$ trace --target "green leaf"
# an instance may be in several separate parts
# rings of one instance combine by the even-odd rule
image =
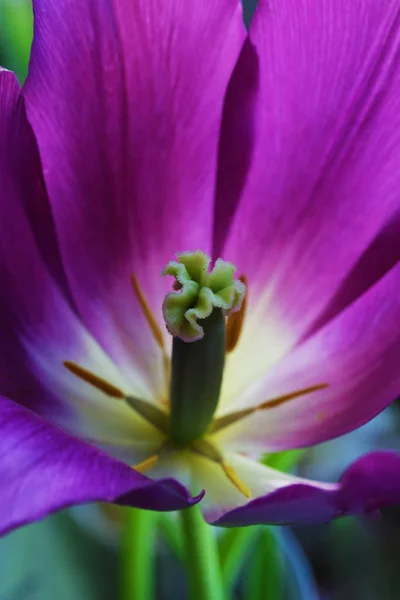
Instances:
[[[226,589],[232,588],[235,584],[245,561],[254,545],[259,532],[259,527],[247,527],[245,528],[237,528],[229,529],[221,533],[218,546],[224,584]]]
[[[176,513],[158,513],[157,517],[158,533],[161,538],[167,546],[170,551],[172,551],[175,556],[178,560],[183,560],[184,556],[183,541],[182,531],[179,525],[177,518]]]
[[[0,50],[2,62],[2,66],[14,71],[17,75],[21,83],[25,80],[27,72],[28,64],[33,31],[32,3],[25,0],[0,0]]]
[[[267,455],[262,459],[262,463],[270,467],[278,470],[284,472],[291,472],[298,463],[300,459],[303,455],[305,451],[304,449],[296,449],[292,450],[289,450]]]
[[[281,600],[284,595],[284,562],[283,555],[278,538],[274,529],[265,527],[259,529],[259,536],[255,546],[254,551],[251,556],[249,567],[246,571],[244,586],[244,600]]]

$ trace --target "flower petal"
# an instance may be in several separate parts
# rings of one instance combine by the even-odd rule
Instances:
[[[157,444],[156,435],[145,445],[149,432],[146,424],[126,406],[106,397],[68,372],[63,365],[64,360],[74,360],[102,375],[131,394],[146,392],[139,377],[131,368],[124,378],[98,345],[90,336],[71,307],[60,267],[56,260],[56,246],[48,210],[47,199],[41,176],[40,163],[34,137],[26,117],[23,99],[15,76],[8,71],[0,70],[0,219],[1,225],[0,248],[0,329],[2,348],[0,355],[0,392],[74,432],[106,442],[133,442],[139,450],[139,457]]]
[[[39,255],[58,284],[67,296],[68,292],[65,276],[61,262],[50,206],[44,184],[40,159],[35,137],[26,115],[25,103],[22,95],[22,91],[15,75],[11,72],[0,67],[0,100],[1,104],[0,123],[1,136],[0,141],[0,166],[3,209],[13,210],[12,204],[17,204],[17,210],[21,211],[20,221],[24,221],[32,231],[30,239],[23,232],[18,230],[18,222],[8,234],[16,239],[23,235],[23,242],[35,247],[33,259],[36,260]],[[11,254],[14,249],[5,247],[2,251]],[[5,234],[11,224],[3,225]],[[26,270],[30,265],[25,265]],[[26,273],[22,272],[21,277]]]
[[[170,479],[155,482],[140,474],[129,467],[43,421],[33,413],[4,397],[0,397],[0,491],[1,497],[0,520],[0,535],[17,527],[42,518],[53,512],[72,505],[97,501],[103,501],[156,510],[177,510],[189,506],[199,500],[191,498],[186,489],[174,480]]]
[[[79,0],[35,0],[35,32],[29,76],[25,91],[30,119],[38,139],[65,266],[76,303],[85,320],[102,344],[119,360],[141,364],[147,372],[160,362],[139,305],[130,286],[130,274],[135,273],[163,330],[161,303],[169,284],[161,279],[160,271],[176,252],[200,248],[207,252],[211,244],[212,209],[218,139],[224,92],[245,36],[238,0],[206,0],[189,9],[181,0],[134,0],[87,2]]]
[[[337,303],[333,303],[319,326],[349,304],[399,259],[399,243],[376,244],[399,208],[400,64],[398,58],[400,39],[400,10],[397,0],[323,0],[262,0],[250,28],[251,43],[243,51],[226,99],[220,161],[215,231],[216,243],[225,257],[234,262],[247,277],[249,286],[249,314],[243,334],[243,352],[238,348],[231,372],[237,371],[252,345],[256,368],[261,367],[259,355],[266,354],[266,369],[272,359],[262,347],[262,340],[288,348],[306,334],[331,301],[353,268],[352,283]],[[233,164],[241,193],[232,195],[231,178]],[[368,265],[374,268],[354,269],[362,256],[369,251]],[[246,135],[238,115],[242,109],[246,117]],[[250,67],[253,73],[252,82],[244,71]],[[394,234],[399,238],[400,226],[398,218]]]
[[[237,408],[256,406],[270,399],[318,384],[328,384],[327,388],[298,397],[265,410],[261,410],[218,433],[218,443],[237,451],[264,452],[311,445],[338,436],[358,427],[373,417],[395,399],[400,388],[399,356],[400,352],[400,263],[360,298],[333,320],[283,358],[273,369],[250,388],[237,395]]]
[[[338,516],[370,513],[400,501],[400,455],[388,452],[376,452],[364,456],[351,465],[343,474],[339,484],[330,486],[313,482],[288,485],[251,501],[245,505],[230,511],[214,521],[215,525],[230,527],[264,524],[302,524],[328,521]]]
[[[0,392],[10,395],[15,399],[38,409],[52,404],[54,411],[57,401],[43,390],[31,372],[29,358],[21,337],[24,332],[27,336],[35,326],[41,327],[46,311],[51,312],[51,298],[60,297],[63,286],[62,270],[57,259],[57,251],[49,213],[46,194],[42,183],[40,163],[34,138],[25,114],[25,110],[20,88],[16,78],[12,73],[0,69],[0,219],[1,225],[0,248],[0,286],[2,291],[0,302],[0,328],[2,348],[0,355]],[[40,224],[42,236],[39,241],[33,234],[31,227],[33,222]],[[48,271],[52,272],[53,280]]]
[[[198,455],[191,454],[189,463],[191,472],[192,490],[205,490],[205,495],[200,506],[207,521],[213,522],[222,517],[228,511],[248,504],[248,499],[233,483],[226,475],[221,465]],[[263,496],[267,493],[273,493],[276,489],[285,488],[296,483],[308,483],[308,480],[293,476],[263,465],[248,457],[232,452],[224,453],[224,458],[228,466],[233,469],[235,474],[248,490],[253,498]],[[331,484],[321,484],[322,487],[330,489],[335,486]]]

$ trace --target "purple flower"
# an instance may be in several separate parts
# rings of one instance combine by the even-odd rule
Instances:
[[[312,445],[353,430],[376,415],[395,398],[400,388],[400,70],[400,5],[398,0],[262,0],[247,37],[236,0],[204,0],[189,6],[180,0],[36,0],[34,39],[28,81],[22,91],[11,73],[0,71],[0,284],[1,361],[0,378],[0,532],[4,532],[66,506],[99,500],[160,510],[177,510],[201,499],[207,519],[223,525],[317,521],[378,508],[400,500],[400,456],[383,452],[368,455],[350,466],[339,483],[323,484],[280,473],[257,462],[265,453]],[[247,285],[246,307],[228,318],[228,348],[220,397],[214,420],[198,444],[172,444],[167,432],[171,339],[163,323],[162,304],[172,285],[160,272],[176,253],[197,250],[234,262]]]

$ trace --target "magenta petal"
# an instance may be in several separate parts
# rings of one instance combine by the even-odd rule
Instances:
[[[41,331],[40,338],[48,320],[55,319],[52,308],[59,307],[58,315],[62,317],[56,325],[59,332],[61,323],[68,328],[67,312],[69,308],[63,296],[65,284],[51,220],[47,198],[42,179],[39,157],[34,137],[26,116],[20,87],[15,76],[8,71],[0,70],[0,230],[0,331],[1,341],[0,364],[0,391],[18,401],[25,402],[37,410],[50,402],[54,406],[54,399],[41,388],[32,372],[32,366],[22,339],[29,339],[35,330]],[[32,229],[33,224],[37,225],[35,235]]]
[[[114,358],[122,346],[135,348],[135,357],[148,372],[153,351],[146,339],[146,324],[130,285],[130,273],[135,273],[160,321],[162,299],[170,283],[160,278],[160,271],[176,252],[200,248],[210,251],[217,149],[224,93],[245,36],[239,0],[205,0],[190,7],[180,0],[101,0],[97,1],[67,0],[35,0],[35,31],[29,77],[25,91],[29,115],[37,136],[66,270],[77,305],[87,323]],[[119,344],[119,350],[110,346],[110,339]]]
[[[255,103],[253,87],[239,84],[248,77],[248,61],[239,62],[227,99],[221,148],[219,192],[216,211],[216,236],[220,240],[227,237],[223,254],[238,265],[240,271],[248,276],[251,296],[267,298],[265,312],[285,321],[298,337],[304,335],[323,311],[328,311],[321,322],[333,316],[362,292],[366,271],[371,286],[399,256],[399,243],[380,243],[389,221],[396,226],[397,240],[400,235],[400,227],[393,214],[399,210],[400,68],[398,53],[400,27],[398,0],[366,0],[350,2],[346,0],[261,0],[250,30],[250,38],[259,63],[259,91]],[[245,168],[246,153],[240,155],[243,133],[242,124],[235,115],[249,103],[254,106],[253,119],[248,125],[248,131],[254,130],[251,164],[244,178],[243,191],[232,220],[232,197],[229,186],[231,165],[236,164],[235,176]],[[352,270],[354,282],[337,292]],[[360,259],[366,253],[370,269]]]
[[[41,258],[59,285],[66,292],[65,277],[61,263],[50,207],[44,184],[40,159],[35,137],[27,117],[22,92],[15,74],[0,68],[0,169],[2,237],[6,235],[15,240],[9,247],[3,238],[2,252],[8,257],[14,255],[16,261],[20,258],[15,250],[15,242],[32,247],[25,250],[33,253],[32,260],[36,262]],[[21,279],[25,276],[24,269],[16,275]],[[25,270],[32,266],[27,262]],[[32,229],[32,233],[25,233],[28,229]],[[16,218],[23,223],[15,222]],[[7,211],[12,214],[3,214]]]
[[[238,451],[272,451],[312,445],[339,436],[360,426],[375,416],[397,397],[400,387],[399,357],[400,353],[400,262],[361,297],[333,320],[285,356],[260,380],[237,397],[237,407],[255,406],[272,398],[319,384],[327,384],[326,388],[299,397],[257,413],[221,432],[225,444]]]
[[[0,186],[1,190],[0,205],[1,238],[0,253],[0,280],[3,301],[13,304],[38,305],[43,302],[43,297],[47,292],[47,286],[43,285],[44,272],[49,269],[60,288],[64,282],[55,239],[46,192],[43,185],[40,161],[35,139],[26,116],[24,102],[18,82],[14,74],[0,68]]]
[[[339,516],[373,512],[400,501],[400,454],[388,452],[377,452],[366,455],[355,462],[344,472],[338,485],[330,487],[321,485],[294,484],[277,490],[265,496],[259,497],[242,507],[230,511],[213,524],[228,527],[245,526],[259,524],[303,524],[327,521]]]
[[[197,502],[200,498],[193,499],[184,487],[174,480],[168,479],[155,482],[115,459],[48,424],[33,413],[4,397],[0,397],[0,535],[17,527],[42,518],[53,512],[72,505],[97,501],[109,502],[162,511],[179,510]]]

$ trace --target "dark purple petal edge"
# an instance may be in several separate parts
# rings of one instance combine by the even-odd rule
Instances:
[[[212,524],[225,527],[246,526],[260,524],[307,524],[328,521],[340,516],[373,513],[380,509],[396,503],[400,503],[400,454],[384,451],[367,454],[356,461],[345,471],[336,487],[324,488],[322,484],[295,484],[277,490],[267,495],[256,498],[245,505],[227,512]]]
[[[203,493],[193,499],[187,489],[175,480],[170,478],[154,481],[139,473],[127,465],[109,456],[100,450],[70,435],[46,422],[34,413],[10,400],[0,396],[0,535],[31,522],[42,519],[51,513],[74,505],[98,501],[159,511],[179,510],[190,506],[202,499]]]

